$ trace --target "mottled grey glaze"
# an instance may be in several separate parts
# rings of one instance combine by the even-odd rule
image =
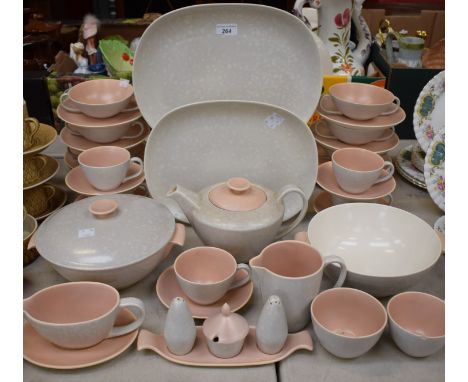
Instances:
[[[256,339],[258,348],[263,352],[267,354],[276,354],[282,349],[286,341],[288,333],[287,318],[280,297],[273,295],[268,298],[268,299],[264,305],[257,322],[256,329]]]
[[[196,338],[196,332],[195,323],[192,317],[192,315],[184,299],[180,297],[177,297],[172,300],[166,319],[164,329],[164,337],[167,347],[173,354],[182,355],[189,353],[193,348]]]

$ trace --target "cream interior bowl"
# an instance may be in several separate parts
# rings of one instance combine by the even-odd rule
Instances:
[[[311,117],[319,101],[322,87],[322,68],[320,54],[313,35],[304,23],[290,13],[271,7],[253,4],[208,4],[181,8],[161,16],[148,27],[142,36],[134,57],[133,84],[138,105],[146,121],[153,128],[166,113],[183,105],[210,100],[242,100],[268,103],[289,110],[305,122]]]
[[[363,290],[375,296],[388,296],[406,290],[424,276],[427,271],[437,262],[442,250],[440,241],[433,228],[415,215],[394,207],[377,204],[363,203],[349,203],[328,208],[315,215],[310,222],[308,228],[308,238],[312,246],[321,252],[325,256],[333,255],[340,256],[345,262],[348,269],[346,284],[352,287]],[[331,266],[326,269],[335,277],[339,267]]]

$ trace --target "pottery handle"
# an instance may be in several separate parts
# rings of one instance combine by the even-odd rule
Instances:
[[[284,198],[287,194],[291,193],[295,193],[299,194],[302,200],[302,206],[301,211],[294,221],[288,225],[280,229],[275,237],[275,241],[276,240],[284,236],[294,229],[303,219],[307,212],[308,208],[308,202],[307,198],[302,190],[296,186],[292,185],[286,185],[279,191],[279,195],[277,199],[280,203],[284,203]]]
[[[344,261],[341,257],[332,255],[324,257],[324,261],[325,267],[333,263],[341,265],[340,266],[340,273],[338,278],[333,288],[341,287],[343,284],[346,278],[347,274],[347,268]]]
[[[247,275],[241,279],[236,282],[233,283],[229,288],[229,290],[237,288],[242,286],[249,282],[251,279],[251,270],[249,266],[249,265],[241,263],[237,265],[237,269],[236,273],[240,271],[240,270],[244,270],[247,271]]]
[[[173,235],[171,239],[164,250],[162,257],[162,259],[165,259],[169,254],[171,250],[174,245],[181,246],[183,246],[185,242],[186,234],[185,227],[184,225],[180,223],[176,223],[175,225],[175,229]]]
[[[37,234],[37,229],[30,238],[27,246],[27,250],[32,250],[30,249],[36,248]]]
[[[131,127],[136,125],[139,126],[139,129],[137,133],[132,135],[126,135],[120,138],[123,139],[133,139],[138,137],[141,136],[144,131],[144,126],[142,122],[138,121],[137,121],[133,123],[132,123]]]
[[[45,184],[44,187],[45,191],[46,189],[47,198],[47,202],[48,202],[55,196],[56,190],[53,186],[49,184]]]
[[[294,240],[303,242],[309,244],[310,244],[310,242],[308,238],[308,233],[305,231],[299,231],[301,232],[297,232],[294,237]]]
[[[32,128],[31,129],[31,135],[30,133],[31,139],[32,139],[39,130],[40,126],[40,122],[35,118],[31,117],[28,117],[23,120]],[[32,127],[31,127],[31,123],[34,126]]]
[[[320,132],[320,126],[326,125],[326,121],[325,121],[321,119],[317,121],[315,125],[315,131],[318,136],[323,138],[332,139],[336,140],[337,138],[335,136],[331,135],[327,135]]]
[[[395,96],[394,102],[396,101],[394,109],[393,109],[390,111],[381,113],[382,116],[385,116],[393,114],[398,111],[398,110],[400,106],[400,100],[399,98]]]
[[[145,308],[143,303],[140,299],[132,297],[129,297],[120,299],[119,309],[129,308],[134,312],[137,317],[135,321],[129,324],[122,326],[112,328],[107,338],[109,338],[121,336],[131,332],[139,328],[142,324],[145,318]]]
[[[63,101],[64,101],[65,97],[69,98],[68,97],[68,91],[64,91],[60,97],[60,105],[67,111],[73,113],[80,113],[82,112],[78,109],[73,108],[65,105]]]
[[[319,105],[321,109],[322,110],[328,114],[337,115],[342,115],[342,113],[340,111],[336,110],[330,110],[326,108],[323,104],[323,101],[328,98],[332,98],[331,97],[329,94],[324,94],[321,98],[320,100],[320,104]],[[332,101],[333,103],[333,100]]]
[[[381,141],[385,141],[390,138],[395,134],[395,127],[391,127],[389,131],[388,129],[389,135],[388,133],[378,138],[373,140],[373,141],[377,142]]]
[[[292,13],[301,20],[310,28],[311,28],[311,26],[309,22],[305,16],[303,15],[303,11],[304,5],[310,1],[308,0],[296,0],[294,5],[293,8]]]
[[[130,163],[136,163],[140,166],[139,171],[136,172],[136,173],[126,177],[123,179],[122,183],[126,183],[128,181],[136,178],[140,176],[143,172],[143,161],[138,157],[133,157],[130,159]]]
[[[394,172],[394,167],[393,163],[389,162],[390,161],[385,161],[384,164],[384,169],[386,169],[388,173],[385,175],[379,178],[374,184],[380,183],[388,180],[393,176]]]
[[[384,197],[383,196],[384,204],[388,205],[392,205],[393,201],[393,196],[390,194],[389,194]]]

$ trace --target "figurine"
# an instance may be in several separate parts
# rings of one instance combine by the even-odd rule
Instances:
[[[89,14],[84,17],[82,29],[83,33],[83,39],[85,40],[86,46],[85,44],[87,54],[88,56],[90,65],[93,65],[97,63],[97,59],[96,55],[97,51],[97,35],[100,24],[100,21],[93,15]]]
[[[264,353],[269,354],[276,354],[282,349],[287,338],[288,332],[287,320],[281,300],[277,295],[271,295],[266,302],[261,312],[256,325],[256,339],[258,348]]]
[[[196,338],[196,330],[195,323],[192,317],[192,315],[184,299],[180,297],[175,297],[172,301],[166,318],[164,330],[164,337],[168,348],[173,354],[182,355],[189,353],[193,348]]]
[[[70,58],[72,58],[75,62],[78,68],[74,71],[74,73],[78,73],[85,74],[89,73],[88,66],[88,59],[87,59],[83,56],[84,52],[84,47],[83,43],[79,42],[75,43],[70,44]]]

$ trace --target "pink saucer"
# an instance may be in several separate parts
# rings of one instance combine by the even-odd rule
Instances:
[[[335,205],[333,202],[332,198],[332,194],[326,191],[322,191],[312,199],[312,206],[315,212],[317,213]],[[387,199],[386,197],[382,197],[377,200],[376,203],[384,205],[390,205],[391,199]]]
[[[379,199],[392,193],[396,186],[396,182],[393,177],[386,181],[374,185],[364,193],[354,194],[349,193],[341,189],[336,180],[333,170],[331,161],[324,163],[318,167],[317,184],[322,188],[332,194],[345,198],[353,200],[370,200]],[[388,173],[384,170],[382,170],[384,174]]]
[[[367,120],[355,120],[342,115],[329,114],[322,109],[319,104],[317,110],[324,119],[343,125],[349,128],[382,128],[395,126],[403,122],[406,116],[404,111],[400,106],[396,112],[387,116],[380,116]],[[339,111],[332,99],[329,97],[323,100],[324,105],[328,110]]]
[[[398,146],[399,142],[399,138],[397,134],[394,134],[385,141],[373,141],[365,144],[359,145],[353,145],[340,141],[337,139],[320,137],[316,132],[316,126],[315,124],[310,127],[313,133],[316,141],[322,146],[327,149],[333,151],[343,148],[357,147],[369,150],[374,152],[378,154],[385,154],[393,149]],[[333,135],[328,126],[324,124],[321,129],[322,134],[329,135]]]
[[[156,286],[156,292],[158,297],[162,304],[169,308],[172,299],[176,297],[183,297],[185,300],[192,314],[193,318],[200,319],[205,319],[220,312],[224,303],[228,303],[234,313],[235,312],[245,306],[251,298],[253,291],[253,283],[249,282],[241,287],[228,291],[225,296],[216,302],[210,305],[199,305],[189,299],[182,290],[177,281],[173,266],[171,266],[162,272],[157,281]],[[234,280],[245,277],[245,270],[237,274]]]
[[[64,144],[72,149],[82,152],[88,149],[103,145],[103,144],[90,141],[82,136],[72,134],[68,127],[66,127],[61,130],[60,134],[60,138]],[[136,146],[141,143],[146,139],[149,134],[151,130],[148,124],[142,120],[142,122],[145,126],[144,131],[139,137],[133,138],[126,138],[115,141],[111,143],[107,144],[108,145],[116,146],[128,149],[128,150]],[[136,125],[130,127],[127,134],[129,135],[133,135],[138,133],[139,129],[140,128]]]
[[[54,345],[46,340],[37,333],[27,321],[23,325],[23,358],[31,363],[42,367],[56,369],[74,369],[83,368],[99,364],[115,358],[126,350],[134,341],[138,334],[138,329],[125,335],[105,340],[92,347],[84,349],[65,349]],[[133,313],[127,309],[123,309],[119,314],[116,321],[116,326],[126,325],[136,319]]]
[[[65,178],[66,185],[73,191],[77,193],[90,196],[97,195],[107,195],[123,193],[130,191],[136,188],[144,181],[145,177],[144,172],[136,178],[122,184],[116,189],[108,191],[101,191],[94,188],[87,180],[80,166],[78,166],[69,171]],[[137,163],[131,163],[129,168],[128,175],[131,175],[139,171],[140,167]]]

